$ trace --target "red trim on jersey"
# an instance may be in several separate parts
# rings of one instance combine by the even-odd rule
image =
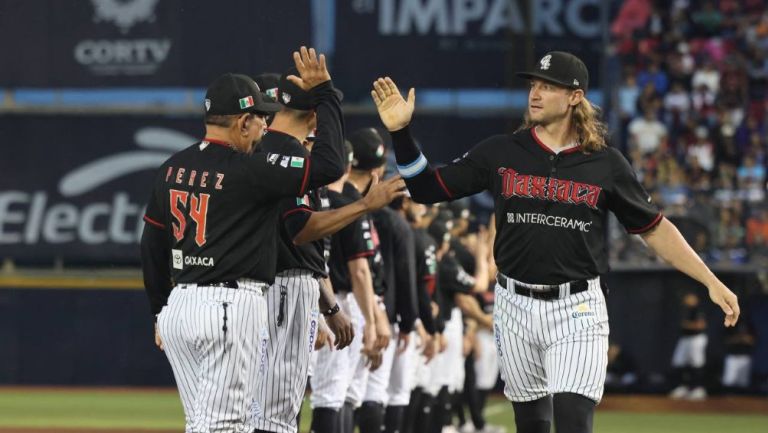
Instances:
[[[214,144],[221,145],[226,147],[230,147],[233,146],[229,143],[221,140],[208,138],[204,138],[203,141],[208,142]]]
[[[627,231],[632,234],[642,234],[649,231],[651,229],[658,224],[661,220],[664,214],[660,213],[659,213],[650,224],[638,229],[629,230],[629,228]]]
[[[165,226],[162,224],[156,221],[145,215],[143,218],[145,221],[161,229],[165,230]]]
[[[530,130],[533,138],[536,143],[549,154],[556,154],[556,152],[552,150],[549,146],[542,142],[535,131],[535,127],[531,127]],[[561,151],[560,153],[569,154],[581,150],[581,145],[577,145],[579,146],[572,147]]]
[[[306,164],[305,165],[305,171],[303,179],[301,185],[299,195],[302,196],[306,193],[306,188],[308,183],[310,170],[310,164],[311,162],[309,157],[306,157],[305,160]]]
[[[359,253],[350,257],[347,258],[347,261],[350,261],[356,259],[365,257],[369,257],[375,255],[375,251],[367,251],[365,252]]]
[[[287,211],[283,213],[282,218],[285,218],[290,215],[296,213],[301,212],[312,213],[314,212],[310,209],[302,207],[298,207],[300,208],[295,208]]]
[[[439,169],[436,169],[434,172],[437,179],[440,185],[446,193],[448,196],[448,198],[453,198],[453,195],[447,187],[439,173]]]

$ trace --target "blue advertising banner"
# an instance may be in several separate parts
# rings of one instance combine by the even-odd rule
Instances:
[[[11,257],[22,262],[49,263],[56,257],[68,262],[107,263],[138,263],[138,241],[143,227],[142,218],[156,168],[173,153],[199,140],[203,131],[202,120],[195,118],[160,118],[145,116],[103,116],[99,117],[55,116],[0,116],[0,138],[9,152],[0,162],[0,248],[0,257]]]
[[[157,86],[204,87],[218,75],[227,71],[254,74],[267,71],[282,71],[291,64],[291,52],[311,40],[311,13],[306,1],[298,0],[230,0],[198,2],[175,0],[78,0],[69,1],[41,0],[34,1],[0,0],[0,58],[4,59],[0,74],[0,82],[5,87],[82,87]]]
[[[530,66],[549,50],[571,51],[583,59],[591,71],[593,87],[599,78],[599,64],[602,53],[600,18],[600,0],[555,0],[539,1],[517,0],[356,0],[352,1],[336,1],[336,21],[335,32],[329,43],[332,48],[335,79],[343,83],[345,92],[354,97],[367,95],[372,80],[379,76],[389,75],[404,86],[422,88],[486,88],[519,87],[525,84],[513,74]]]

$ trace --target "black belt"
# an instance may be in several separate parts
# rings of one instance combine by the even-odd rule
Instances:
[[[196,283],[197,286],[216,287],[221,287],[225,288],[238,289],[239,285],[237,281],[235,280],[231,280],[233,281],[214,282],[202,283]]]
[[[511,281],[501,274],[497,274],[497,281],[499,285],[505,289],[509,289],[508,283],[514,286],[515,293],[520,295],[542,300],[551,300],[561,298],[560,286],[551,286],[550,288],[541,290],[527,288]],[[588,290],[589,284],[587,280],[578,280],[570,283],[570,294],[576,294]]]

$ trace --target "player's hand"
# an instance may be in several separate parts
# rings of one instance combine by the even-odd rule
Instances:
[[[368,211],[374,211],[382,208],[397,198],[405,196],[405,181],[398,175],[380,182],[377,175],[373,173],[371,184],[367,193],[363,199],[363,203]]]
[[[364,352],[364,355],[366,358],[365,366],[371,371],[375,371],[382,365],[383,361],[383,351],[372,351],[370,352]]]
[[[156,346],[162,351],[164,351],[164,347],[159,331],[157,323],[155,323],[154,330],[154,337]]]
[[[390,131],[396,131],[402,129],[410,123],[415,107],[415,89],[411,88],[408,93],[407,100],[403,98],[395,83],[389,77],[377,79],[373,84],[374,89],[370,92],[373,99],[380,117],[385,127]]]
[[[390,324],[388,319],[385,313],[381,311],[381,313],[377,315],[376,326],[376,330],[377,338],[375,344],[373,348],[379,351],[383,351],[388,345],[392,337],[392,333]]]
[[[375,352],[374,346],[376,342],[377,338],[377,334],[375,324],[366,322],[364,326],[363,337],[363,348],[360,352],[365,353]]]
[[[429,335],[421,322],[420,321],[416,323],[415,328],[419,337],[417,341],[416,348],[421,349],[425,345],[427,340],[430,339],[430,335]]]
[[[306,92],[312,88],[331,79],[330,75],[327,68],[325,56],[321,54],[318,56],[314,48],[309,48],[302,46],[299,51],[293,53],[293,57],[296,68],[298,70],[300,77],[294,75],[290,75],[286,78]]]
[[[446,338],[445,338],[444,334],[440,333],[438,335],[437,333],[438,351],[439,353],[443,353],[447,348],[448,343]]]
[[[740,308],[738,302],[737,296],[721,282],[716,279],[712,286],[708,288],[710,299],[724,311],[725,315],[724,325],[727,327],[734,327],[738,320],[740,313]]]
[[[400,332],[398,335],[396,355],[400,355],[406,351],[410,342],[410,333]]]
[[[314,350],[321,350],[326,344],[330,350],[333,350],[333,337],[328,330],[323,327],[319,327],[317,332],[317,336],[315,341]]]
[[[336,349],[340,350],[348,346],[354,338],[354,329],[348,316],[343,311],[339,311],[335,314],[325,318],[326,324],[335,337],[335,345]]]
[[[425,358],[425,363],[428,364],[435,356],[439,351],[439,343],[437,337],[428,334],[428,337],[424,341],[424,348],[422,354]]]

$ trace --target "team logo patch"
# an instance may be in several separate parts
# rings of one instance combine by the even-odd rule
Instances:
[[[303,168],[304,166],[304,161],[305,161],[303,157],[292,157],[290,162],[290,166],[294,168]]]
[[[285,156],[281,158],[280,166],[287,168],[291,157]]]
[[[172,249],[172,265],[174,269],[183,269],[183,265],[184,261],[183,252],[180,250],[176,249]]]
[[[239,105],[241,109],[245,109],[254,106],[254,100],[252,96],[246,96],[248,97],[240,98],[239,101]]]
[[[576,79],[573,80],[573,85],[575,86],[579,86],[580,84],[578,80]]]
[[[280,156],[279,154],[273,153],[268,153],[267,156],[267,162],[273,165],[275,165]]]
[[[207,98],[204,100],[204,104],[206,111],[206,112],[210,110],[211,104],[211,100]]]
[[[288,104],[292,98],[291,94],[283,92],[281,98],[282,96],[283,103]]]
[[[549,55],[544,56],[540,61],[540,70],[547,70],[550,68],[551,64],[551,60],[552,56],[548,54]]]
[[[573,311],[571,317],[574,318],[591,317],[596,315],[591,309],[587,303],[583,303],[576,306]]]
[[[384,153],[384,145],[382,144],[380,144],[377,148],[375,153],[377,157],[382,157]]]

